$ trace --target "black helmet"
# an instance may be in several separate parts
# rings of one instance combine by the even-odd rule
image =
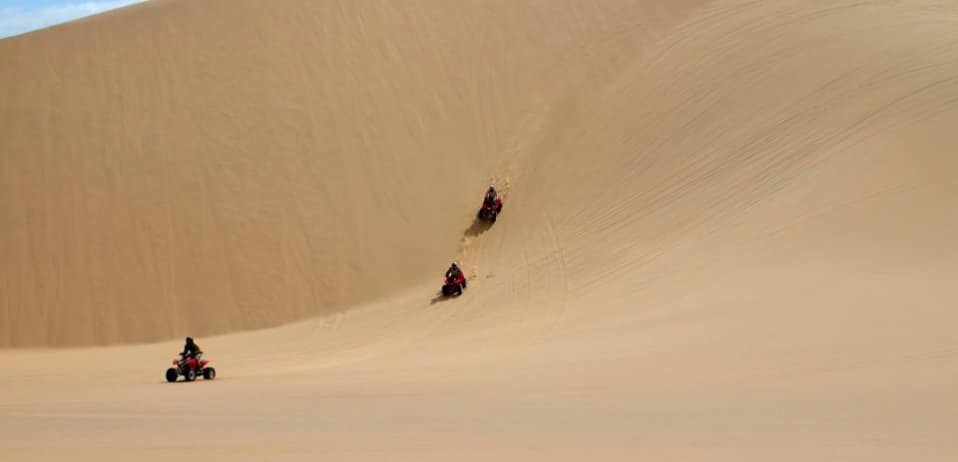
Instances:
[[[187,344],[191,344],[195,342],[194,341],[192,337],[186,337],[185,341]]]

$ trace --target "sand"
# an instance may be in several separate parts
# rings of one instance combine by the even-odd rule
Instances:
[[[0,448],[9,460],[161,460],[193,456],[216,460],[953,460],[958,453],[958,340],[954,282],[958,268],[955,135],[958,108],[958,8],[946,1],[405,1],[397,2],[156,0],[0,42]],[[162,373],[187,335],[194,335],[220,371],[215,382],[165,384]],[[436,297],[442,273],[452,258],[460,260],[472,279],[464,296],[450,301]],[[474,214],[490,181],[505,191],[505,211],[493,227],[476,225]]]

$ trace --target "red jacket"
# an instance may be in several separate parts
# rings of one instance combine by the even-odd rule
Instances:
[[[466,278],[461,268],[454,268],[456,269],[450,268],[446,273],[446,279],[453,279],[454,277],[454,282],[460,282]]]

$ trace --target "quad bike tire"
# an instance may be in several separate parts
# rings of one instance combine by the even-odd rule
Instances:
[[[214,367],[208,367],[203,369],[203,376],[204,380],[211,380],[215,379],[216,375],[216,371]]]
[[[445,295],[450,296],[455,296],[457,297],[461,295],[463,291],[463,286],[458,284],[450,285],[444,287],[443,291]]]
[[[450,285],[443,285],[442,292],[444,296],[458,296],[462,294],[462,287],[459,285],[448,284]]]
[[[497,216],[501,211],[502,207],[500,206],[494,209],[488,210],[484,208],[480,209],[477,214],[477,218],[481,220],[486,220],[492,223],[496,223]]]
[[[166,381],[171,383],[176,381],[178,377],[178,373],[176,369],[177,368],[168,368],[165,375]]]
[[[191,368],[189,368],[184,371],[184,380],[187,382],[191,382],[195,380],[196,378],[196,371]]]

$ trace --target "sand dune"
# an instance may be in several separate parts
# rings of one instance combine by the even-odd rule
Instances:
[[[397,289],[430,280],[447,263],[487,181],[509,176],[509,167],[520,160],[522,127],[569,65],[585,69],[577,55],[591,54],[591,36],[629,43],[627,13],[641,8],[624,4],[474,2],[463,5],[441,1],[394,4],[288,1],[266,7],[259,1],[231,2],[155,2],[0,43],[4,64],[4,156],[3,205],[12,229],[3,243],[5,289],[3,346],[76,345],[155,340],[177,336],[185,330],[208,334],[262,327],[333,312],[394,293]],[[661,22],[680,15],[671,7],[648,18]]]
[[[4,233],[0,243],[0,383],[0,446],[16,460],[161,460],[195,451],[222,460],[449,460],[637,460],[952,460],[958,452],[958,337],[954,332],[957,217],[953,126],[958,119],[958,9],[944,1],[543,1],[265,2],[155,1],[0,42],[0,204]],[[186,334],[195,334],[222,374],[215,382],[166,385],[161,371]],[[507,192],[506,210],[495,227],[478,227],[471,217],[490,180]],[[458,300],[437,299],[438,277],[451,258],[462,260],[473,280]]]

